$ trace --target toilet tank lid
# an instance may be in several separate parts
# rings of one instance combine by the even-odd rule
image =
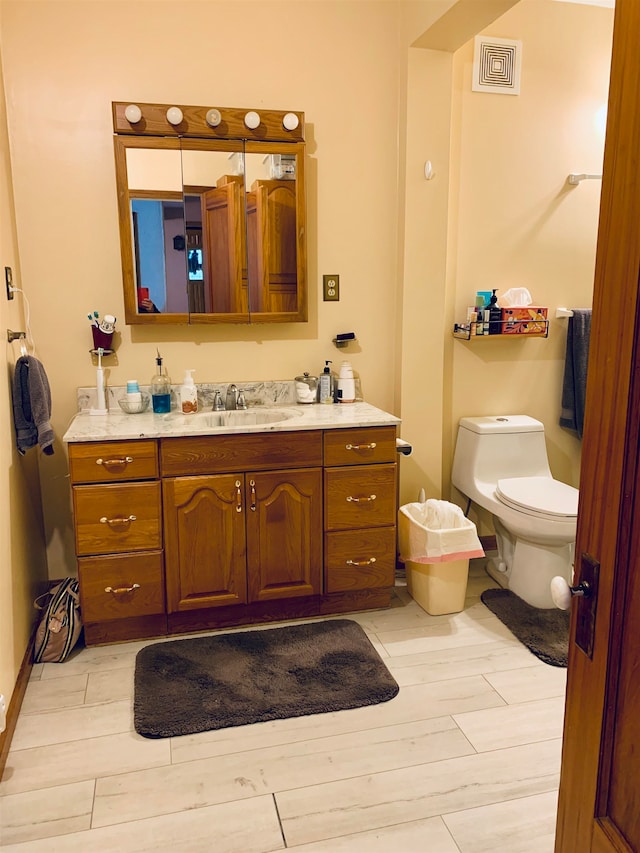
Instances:
[[[544,425],[539,421],[527,415],[499,415],[497,416],[473,417],[464,417],[459,420],[460,427],[479,434],[538,432],[544,431]]]

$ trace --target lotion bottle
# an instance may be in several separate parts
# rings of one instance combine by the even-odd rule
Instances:
[[[325,404],[333,404],[332,379],[330,368],[331,361],[326,359],[324,369],[319,380],[319,402]]]
[[[186,370],[184,380],[180,390],[181,411],[186,414],[197,412],[198,407],[197,394],[197,390],[192,375],[195,370]]]
[[[340,403],[353,403],[355,400],[355,383],[352,366],[348,361],[343,361],[341,367],[338,380],[338,394]]]

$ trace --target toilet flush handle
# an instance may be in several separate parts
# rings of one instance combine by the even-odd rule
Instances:
[[[584,581],[575,586],[570,586],[564,578],[560,576],[556,576],[551,581],[550,588],[552,599],[556,607],[562,610],[569,609],[572,596],[583,597],[588,598],[591,594],[592,590],[588,582]]]

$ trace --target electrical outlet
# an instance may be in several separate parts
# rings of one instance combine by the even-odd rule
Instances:
[[[323,275],[323,297],[324,301],[339,301],[339,275]]]
[[[5,269],[5,278],[7,294],[7,300],[13,300],[14,295],[11,289],[13,286],[12,271],[11,267],[6,266]]]

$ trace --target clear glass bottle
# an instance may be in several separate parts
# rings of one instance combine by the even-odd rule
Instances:
[[[152,405],[154,413],[166,413],[170,412],[171,406],[171,381],[163,367],[163,360],[159,353],[156,359],[157,371],[150,382],[150,388],[152,399]]]

